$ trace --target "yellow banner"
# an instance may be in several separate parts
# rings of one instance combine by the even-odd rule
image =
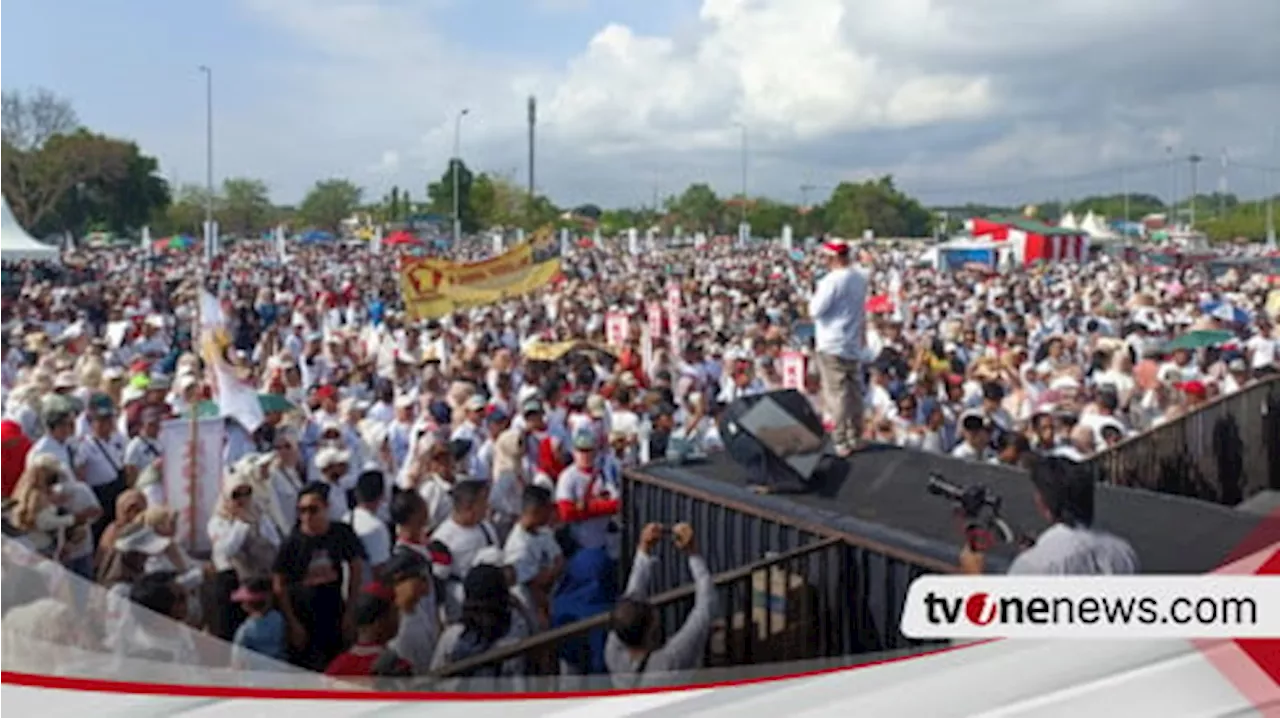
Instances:
[[[1274,320],[1280,318],[1280,289],[1272,289],[1269,293],[1266,299],[1265,310],[1266,314]]]
[[[400,267],[402,294],[407,312],[415,319],[439,318],[460,309],[494,303],[533,291],[549,283],[559,274],[561,267],[558,244],[547,234],[530,242],[522,244],[499,256],[473,263],[461,263],[429,258],[407,258]]]

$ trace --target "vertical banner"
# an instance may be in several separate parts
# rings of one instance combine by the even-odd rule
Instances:
[[[669,281],[666,290],[666,302],[671,334],[670,338],[672,351],[677,357],[683,353],[684,337],[683,328],[681,324],[682,316],[682,292],[680,284],[674,281]]]
[[[695,248],[700,249],[704,248],[707,243],[707,235],[703,232],[697,232],[694,237],[694,244]]]
[[[604,246],[602,235],[600,228],[597,226],[593,231],[593,243],[595,248],[603,250]]]
[[[287,261],[286,242],[286,234],[283,225],[278,225],[275,230],[275,242],[278,256],[282,264]]]
[[[663,313],[662,304],[656,301],[648,302],[646,309],[647,315],[647,325],[649,333],[654,337],[661,337],[663,333]]]
[[[147,258],[149,259],[153,258],[154,254],[153,242],[150,231],[149,226],[144,226],[141,231],[141,241]]]
[[[500,232],[494,232],[492,235],[492,252],[494,256],[499,256],[505,251],[503,234]]]
[[[794,248],[794,244],[793,231],[791,225],[788,224],[783,226],[781,233],[781,240],[784,250],[791,252]]]
[[[516,229],[516,243],[517,245],[525,243],[526,238],[526,234],[524,229],[521,227]]]
[[[628,229],[628,250],[631,255],[639,255],[640,251],[638,230],[633,227]]]
[[[373,254],[380,255],[383,247],[383,230],[381,225],[375,227],[373,234],[370,240],[370,249]]]
[[[223,454],[225,439],[225,420],[220,417],[199,420],[196,445],[192,446],[190,440],[190,419],[176,419],[163,422],[159,436],[163,465],[163,484],[167,506],[178,513],[178,538],[188,551],[207,551],[211,548],[205,528],[217,505],[221,489]],[[196,451],[196,465],[195,496],[192,495],[192,483],[188,473],[192,450]]]
[[[652,376],[654,369],[654,354],[655,350],[654,341],[654,334],[649,326],[642,327],[641,348],[641,354],[642,368],[647,376]]]
[[[749,242],[750,236],[750,225],[746,222],[741,222],[738,227],[738,246],[744,248],[746,247]]]
[[[620,348],[626,346],[630,327],[629,315],[624,312],[608,312],[605,318],[606,340],[609,345]]]
[[[783,352],[781,359],[781,370],[784,388],[804,391],[807,371],[807,358],[803,352],[792,350]]]
[[[652,252],[656,251],[656,237],[657,233],[654,228],[650,227],[646,233],[646,247],[647,251]]]
[[[676,225],[673,230],[671,237],[672,241],[679,242],[683,237],[683,227],[679,225]]]
[[[562,257],[570,253],[570,240],[569,238],[570,234],[568,228],[561,228],[560,233],[560,252]]]

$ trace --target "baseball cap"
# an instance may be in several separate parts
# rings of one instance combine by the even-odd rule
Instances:
[[[325,447],[318,452],[315,458],[315,464],[317,468],[323,470],[335,466],[349,463],[350,459],[350,453],[344,450],[332,447]]]
[[[544,407],[541,401],[535,399],[531,399],[524,402],[522,406],[522,414],[526,416],[533,414],[541,414],[545,413]]]
[[[605,417],[606,412],[606,405],[603,397],[599,395],[593,394],[586,399],[586,409],[588,414],[592,417],[597,419]]]
[[[466,409],[469,411],[481,411],[485,409],[486,405],[486,401],[483,396],[475,395],[466,402]]]
[[[116,408],[110,396],[103,393],[96,393],[90,397],[88,404],[88,409],[89,413],[92,418],[109,418],[116,415]]]
[[[593,433],[588,430],[578,431],[573,437],[572,444],[575,450],[585,451],[594,450],[596,447],[596,439]]]

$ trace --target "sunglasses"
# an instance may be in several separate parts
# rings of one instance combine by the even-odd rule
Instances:
[[[321,506],[313,504],[309,504],[307,505],[300,505],[297,510],[300,515],[307,516],[319,514],[322,510]]]

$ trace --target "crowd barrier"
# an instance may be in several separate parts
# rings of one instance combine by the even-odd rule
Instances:
[[[1215,398],[1195,411],[1121,442],[1089,460],[1101,479],[1110,483],[1185,496],[1233,507],[1261,491],[1280,488],[1280,377],[1269,377],[1233,394]]]
[[[920,575],[955,570],[952,566],[855,536],[801,523],[789,516],[702,495],[695,489],[633,470],[625,474],[623,485],[622,548],[619,583],[624,586],[640,531],[646,523],[692,524],[700,552],[710,567],[717,590],[715,627],[705,649],[704,666],[721,668],[842,657],[871,652],[918,650],[931,645],[903,637],[898,627],[908,585]],[[542,677],[526,688],[537,690],[562,686],[560,662],[566,651],[585,650],[592,633],[608,631],[609,614],[601,614],[444,667],[433,674],[437,680],[467,676],[520,656]],[[658,562],[651,581],[651,600],[659,609],[666,636],[678,631],[694,602],[694,589],[685,560],[670,542],[663,542],[655,552]]]

